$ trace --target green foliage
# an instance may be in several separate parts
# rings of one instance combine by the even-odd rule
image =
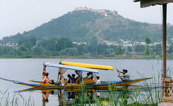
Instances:
[[[60,55],[66,55],[73,56],[78,54],[78,49],[76,48],[65,48],[67,49],[63,49],[60,51]]]
[[[88,49],[88,46],[83,44],[79,45],[75,45],[78,51],[78,55],[82,55],[87,53]]]
[[[156,45],[150,48],[152,48],[152,51],[150,51],[154,54],[161,55],[162,51],[162,47],[161,44],[158,44]],[[170,51],[170,53],[171,53],[171,52]]]
[[[173,43],[171,43],[171,44],[168,51],[166,51],[170,54],[172,54],[173,52]]]
[[[146,40],[145,38],[146,44],[150,44],[151,42],[150,38],[146,38]]]
[[[97,55],[98,53],[97,48],[98,50],[97,45],[97,37],[94,36],[90,39],[88,49],[91,54],[93,54]]]
[[[149,55],[150,51],[149,53],[149,48],[148,45],[144,51],[144,55]]]
[[[125,50],[120,47],[122,46],[118,46],[115,50],[115,55],[122,55],[126,52],[123,51]]]
[[[145,49],[144,45],[136,45],[135,47],[135,51],[138,52],[143,52]]]
[[[132,47],[130,46],[127,47],[128,52],[132,52]]]
[[[33,48],[32,51],[32,55],[39,55],[37,56],[41,55],[44,55],[45,53],[44,54],[45,49],[42,47],[37,46]]]

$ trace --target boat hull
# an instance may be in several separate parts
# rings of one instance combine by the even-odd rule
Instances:
[[[14,83],[23,85],[28,86],[34,87],[37,88],[41,88],[39,89],[44,88],[59,89],[82,89],[80,90],[85,89],[105,89],[103,90],[109,89],[116,90],[120,88],[122,88],[122,86],[126,86],[139,82],[144,81],[152,78],[144,78],[142,79],[137,79],[125,81],[113,81],[101,83],[100,85],[88,84],[78,84],[72,83],[74,84],[68,83],[67,83],[63,86],[62,86],[59,84],[48,84],[40,83],[34,84],[36,83],[32,84],[19,82],[14,82]]]

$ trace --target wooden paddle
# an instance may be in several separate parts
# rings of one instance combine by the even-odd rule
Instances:
[[[120,73],[118,69],[116,69],[119,75],[119,78],[122,80],[121,76],[120,78]]]

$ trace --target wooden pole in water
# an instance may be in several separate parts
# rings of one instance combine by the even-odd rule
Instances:
[[[43,68],[42,77],[42,81],[45,75],[46,69],[46,65],[45,67],[43,62]]]
[[[166,22],[167,8],[167,4],[162,4],[163,9],[163,13],[162,28],[162,67],[163,73],[161,75],[161,101],[163,101],[164,90],[163,86],[164,86],[163,78],[166,78]]]
[[[162,30],[162,60],[163,64],[162,62],[163,68],[162,67],[163,72],[163,78],[166,78],[166,22],[167,8],[167,4],[163,4],[162,6],[163,8],[163,17]]]

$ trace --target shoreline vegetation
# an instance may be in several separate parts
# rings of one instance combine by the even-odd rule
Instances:
[[[0,59],[11,59],[26,58],[43,58],[58,59],[162,59],[162,56],[160,55],[137,55],[133,56],[121,55],[105,55],[107,56],[101,55],[94,55],[89,54],[85,55],[77,55],[71,56],[67,55],[59,56],[48,56],[44,55],[40,56],[33,55],[17,56],[1,56]],[[173,55],[167,55],[167,59],[173,59]]]

